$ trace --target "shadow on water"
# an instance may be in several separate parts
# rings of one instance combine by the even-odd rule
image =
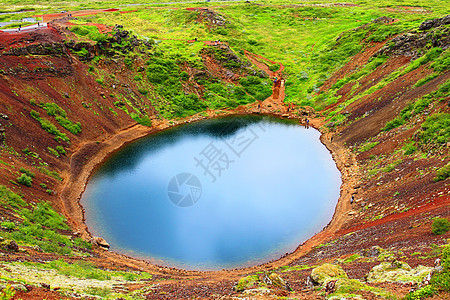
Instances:
[[[136,167],[144,156],[149,152],[160,148],[164,148],[169,145],[174,144],[181,139],[203,135],[219,139],[229,137],[251,125],[262,122],[273,123],[280,123],[286,125],[298,126],[296,120],[281,119],[269,116],[244,115],[242,116],[228,116],[211,119],[193,123],[185,124],[156,133],[125,146],[116,153],[101,166],[102,173],[112,176],[125,170],[132,169]]]

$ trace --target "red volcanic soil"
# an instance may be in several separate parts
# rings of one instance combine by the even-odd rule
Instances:
[[[30,45],[37,45],[45,43],[58,43],[62,42],[63,38],[50,24],[48,27],[41,27],[37,30],[17,32],[5,33],[0,33],[0,49],[2,52],[10,50],[12,48],[19,48],[24,47]]]
[[[245,114],[258,113],[301,119],[307,117],[313,126],[323,133],[321,140],[330,151],[342,175],[341,194],[332,220],[324,229],[302,244],[293,252],[277,260],[249,268],[215,272],[186,271],[157,266],[116,253],[94,249],[88,261],[105,268],[148,271],[155,276],[147,283],[153,287],[149,299],[183,299],[192,298],[209,299],[224,296],[243,296],[232,289],[241,276],[274,270],[288,281],[293,291],[289,292],[281,288],[272,288],[275,296],[305,299],[319,299],[318,292],[306,289],[305,282],[313,266],[326,262],[335,262],[359,253],[363,258],[343,265],[350,278],[362,279],[378,261],[365,255],[363,250],[378,246],[394,253],[414,267],[420,264],[433,265],[435,258],[431,256],[420,260],[413,252],[428,253],[433,244],[443,244],[450,235],[434,236],[431,232],[431,220],[436,217],[450,217],[450,188],[447,180],[434,183],[435,169],[448,163],[449,146],[430,153],[426,159],[416,156],[402,156],[401,148],[405,141],[413,139],[424,118],[415,120],[409,128],[398,128],[388,132],[381,131],[387,121],[392,120],[410,102],[437,89],[450,78],[450,71],[416,88],[415,82],[431,73],[424,67],[418,68],[348,106],[347,122],[329,128],[324,125],[328,122],[324,117],[302,108],[291,106],[289,113],[284,103],[284,65],[245,50],[246,57],[255,65],[277,80],[274,84],[272,96],[262,102],[219,112],[208,110],[206,116],[200,115],[170,122],[159,117],[153,106],[154,99],[142,95],[134,78],[138,69],[146,67],[144,59],[137,58],[131,69],[119,58],[100,60],[95,68],[105,76],[100,84],[87,64],[74,54],[69,52],[58,55],[6,55],[13,48],[25,48],[31,45],[61,43],[69,33],[55,26],[35,31],[0,35],[1,92],[0,112],[7,114],[9,119],[0,119],[5,133],[5,150],[1,152],[0,183],[22,194],[28,203],[40,199],[50,202],[59,212],[65,214],[72,229],[80,232],[83,237],[90,236],[84,221],[83,212],[78,202],[92,171],[114,151],[129,142],[153,132],[186,122],[192,122],[222,114]],[[57,104],[66,111],[69,119],[81,123],[82,132],[77,135],[66,132],[71,142],[60,144],[31,117],[30,111],[35,110],[50,120],[55,121],[38,106],[40,102]],[[360,80],[356,93],[361,93],[409,62],[409,57],[399,55]],[[342,68],[332,75],[320,89],[326,91],[340,79],[364,65],[384,43],[375,43],[364,52],[356,55]],[[37,171],[31,188],[13,185],[20,167],[34,169],[44,162],[52,170],[60,174],[62,181]],[[46,261],[61,258],[56,255],[39,252],[27,248],[26,252],[8,253],[4,260]],[[129,103],[118,101],[123,96],[152,118],[152,127],[137,125],[120,106],[133,111]],[[30,291],[18,293],[17,297],[25,299],[60,299],[53,291],[32,287]],[[222,80],[227,80],[219,62],[206,55],[204,63],[209,75]],[[380,284],[380,286],[400,296],[404,295],[412,286],[393,284]],[[337,93],[341,96],[340,103],[325,108],[331,110],[349,98],[353,85],[344,85]],[[431,106],[426,114],[450,111],[445,98],[443,104]],[[62,144],[68,153],[58,158],[48,152],[48,146],[53,148]],[[359,146],[368,141],[379,142],[372,149],[358,153]],[[52,195],[36,187],[43,182],[57,193]],[[21,154],[25,147],[38,154],[38,158]],[[74,12],[72,16],[98,13],[106,10]],[[307,265],[303,270],[285,270],[289,266]],[[280,65],[279,71],[271,72],[268,66],[275,63]],[[388,172],[381,169],[394,162],[396,166]],[[378,166],[380,171],[371,175],[367,172]],[[68,261],[75,262],[77,257],[63,257]],[[92,23],[104,32],[110,29]],[[1,207],[1,215],[12,215]],[[56,14],[47,18],[56,18],[62,15]],[[352,195],[356,201],[350,203]],[[368,293],[367,299],[374,298]]]
[[[129,13],[136,12],[139,10],[132,10],[128,11],[119,11],[119,13],[124,14],[125,13]]]

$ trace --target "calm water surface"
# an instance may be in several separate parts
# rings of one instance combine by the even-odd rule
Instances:
[[[265,262],[292,251],[301,243],[323,228],[331,219],[339,196],[340,174],[326,148],[319,142],[319,131],[265,117],[248,116],[223,118],[185,125],[146,137],[125,147],[108,160],[92,177],[82,198],[88,227],[93,234],[104,237],[115,251],[147,259],[155,263],[189,269],[211,270],[240,267]]]

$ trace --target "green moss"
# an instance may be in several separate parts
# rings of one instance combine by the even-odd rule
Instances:
[[[380,288],[375,288],[363,283],[355,279],[341,278],[336,281],[335,286],[335,290],[332,294],[328,295],[328,298],[333,299],[335,298],[340,299],[348,297],[351,297],[351,295],[357,295],[363,292],[370,292],[382,298],[387,299],[396,299],[393,295]]]
[[[259,277],[256,275],[250,275],[240,279],[238,283],[235,287],[235,291],[239,292],[243,291],[248,288],[252,286],[260,281]]]
[[[384,262],[372,268],[368,275],[367,280],[369,282],[421,282],[430,272],[432,268],[423,266],[419,266],[413,269],[406,263],[398,261],[392,262]]]
[[[448,219],[444,218],[437,218],[433,220],[432,227],[432,233],[435,235],[439,235],[444,234],[450,230],[450,222]]]
[[[347,278],[347,275],[343,269],[338,265],[331,264],[327,263],[324,264],[313,269],[311,273],[311,279],[316,283],[320,285],[331,279],[340,278]]]

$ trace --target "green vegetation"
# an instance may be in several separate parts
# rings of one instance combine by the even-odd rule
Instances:
[[[427,285],[413,292],[411,292],[404,297],[403,300],[418,300],[427,298],[433,296],[436,292],[435,288],[433,286],[429,285]]]
[[[59,158],[60,157],[60,153],[54,149],[50,147],[47,147],[48,151],[53,155]]]
[[[22,167],[19,170],[20,172],[25,174],[30,177],[35,178],[35,174],[32,172]]]
[[[26,203],[21,197],[4,186],[0,186],[0,204],[5,208],[13,211],[22,218],[22,221],[15,225],[12,230],[4,231],[0,231],[0,237],[7,240],[14,240],[19,244],[31,246],[36,246],[44,252],[51,252],[66,255],[72,254],[72,248],[74,244],[69,237],[58,233],[58,230],[68,230],[69,228],[65,221],[65,218],[52,209],[49,203],[42,202],[31,206]],[[82,245],[79,241],[77,246]]]
[[[413,292],[411,292],[404,297],[403,300],[418,300],[425,299],[434,295],[442,291],[446,292],[450,291],[450,244],[448,244],[443,246],[441,261],[441,265],[443,269],[441,272],[435,272],[432,276],[431,280],[431,284],[423,287]]]
[[[0,300],[9,300],[13,298],[15,294],[15,292],[11,285],[7,285],[5,288],[4,287],[0,293]]]
[[[250,275],[245,277],[244,277],[239,280],[237,285],[235,287],[235,291],[239,292],[243,291],[247,288],[248,288],[257,283],[260,281],[258,275]]]
[[[102,41],[106,40],[107,36],[103,34],[101,34],[96,26],[82,25],[76,25],[71,27],[70,26],[70,31],[80,36],[86,37],[90,39],[91,40],[99,42]]]
[[[60,181],[62,181],[63,180],[57,171],[52,171],[47,168],[48,167],[42,166],[37,169],[42,173],[46,175],[50,176]]]
[[[25,174],[23,174],[16,179],[18,183],[24,185],[28,187],[31,187],[33,179],[29,176]]]
[[[450,113],[437,113],[428,117],[422,125],[421,131],[419,131],[419,139],[422,144],[432,143],[435,144],[442,144],[447,143],[450,139]]]
[[[81,133],[81,126],[80,122],[74,123],[67,118],[67,114],[65,110],[60,107],[55,103],[42,103],[38,105],[45,110],[49,116],[53,116],[59,124],[70,132],[74,134],[78,134]]]
[[[51,123],[48,119],[42,118],[39,113],[33,110],[30,113],[32,117],[38,121],[43,129],[49,133],[53,135],[55,135],[55,140],[59,142],[59,140],[61,140],[65,142],[70,143],[70,139],[67,136],[67,135],[59,131],[55,125]]]
[[[446,164],[448,165],[442,166],[444,167],[438,169],[436,173],[436,177],[434,178],[433,179],[434,182],[438,182],[439,181],[444,180],[450,177],[450,163]]]
[[[443,271],[435,274],[432,277],[431,282],[434,287],[439,291],[444,291],[449,292],[450,290],[450,244],[446,244],[442,251],[441,264],[443,268]]]
[[[358,148],[358,152],[362,152],[361,153],[369,150],[373,148],[380,143],[377,141],[374,142],[368,142],[362,145]]]
[[[58,145],[57,147],[56,145],[56,151],[61,154],[63,155],[67,155],[65,154],[67,153],[63,146]]]
[[[437,218],[433,220],[432,227],[432,231],[434,235],[439,235],[444,234],[450,230],[450,222],[448,219],[444,218]]]

